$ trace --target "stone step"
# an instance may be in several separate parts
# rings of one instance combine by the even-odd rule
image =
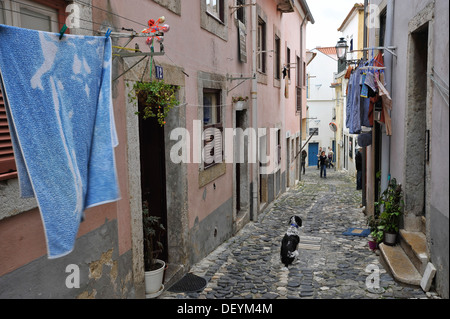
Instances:
[[[422,277],[418,271],[404,251],[400,245],[393,246],[389,246],[382,243],[379,247],[383,258],[386,262],[388,267],[389,267],[394,278],[400,282],[416,286],[420,286]]]
[[[164,281],[163,283],[166,290],[170,288],[170,287],[181,279],[185,274],[185,268],[183,265],[175,264],[168,264],[168,268],[165,271],[164,277]]]
[[[400,232],[400,242],[403,249],[421,275],[423,275],[425,271],[427,265],[429,261],[429,256],[427,251],[426,236],[421,232],[413,232],[402,229]]]

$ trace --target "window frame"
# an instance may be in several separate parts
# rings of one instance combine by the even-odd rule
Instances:
[[[277,80],[281,80],[281,38],[276,34],[275,33],[274,42],[274,58],[275,56],[274,65],[274,78]]]
[[[0,14],[2,15],[4,24],[20,27],[22,27],[21,13],[20,10],[22,7],[40,14],[48,15],[50,24],[50,32],[58,32],[60,28],[64,25],[67,15],[65,11],[67,3],[63,0],[56,0],[52,1],[48,0],[22,0],[18,2],[7,0],[0,0],[1,5],[0,10]],[[3,91],[0,86],[0,93],[2,97],[0,104],[0,142],[3,149],[0,160],[0,182],[17,178],[18,174],[16,164],[14,151],[12,145],[11,132],[6,114]]]
[[[259,73],[266,74],[267,72],[267,65],[266,61],[267,51],[267,39],[266,41],[267,33],[267,25],[265,21],[260,17],[258,19],[257,46],[257,70]]]
[[[206,12],[213,17],[218,20],[222,23],[225,23],[225,5],[224,1],[226,0],[206,0]],[[208,2],[212,2],[210,1],[216,1],[216,6],[217,10],[212,9],[212,5]]]
[[[208,169],[218,164],[222,164],[224,159],[223,154],[224,156],[223,126],[224,128],[223,117],[223,113],[222,115],[223,108],[221,104],[222,98],[222,90],[219,89],[203,88],[203,101],[205,101],[205,95],[215,95],[216,106],[216,119],[213,123],[207,124],[205,122],[205,105],[203,102],[203,121],[203,133],[202,137],[203,141],[203,146],[202,155],[205,151],[207,146],[211,143],[215,143],[217,136],[210,135],[214,138],[206,140],[205,134],[208,134],[208,130],[214,130],[214,134],[218,133],[216,130],[220,131],[221,145],[221,162],[218,162],[216,157],[214,153],[208,155],[212,157],[212,162],[204,160],[208,157],[204,154],[203,166],[204,170]],[[216,151],[216,147],[212,147],[212,151]]]

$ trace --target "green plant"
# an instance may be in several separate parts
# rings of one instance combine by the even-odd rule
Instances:
[[[384,238],[384,234],[385,230],[383,225],[378,225],[375,230],[372,231],[371,234],[372,237],[375,242],[379,244],[380,243],[382,242]]]
[[[179,87],[167,84],[162,81],[155,80],[150,82],[136,82],[133,87],[135,94],[130,94],[129,96],[130,102],[135,102],[136,100],[145,107],[139,112],[135,112],[138,115],[142,114],[144,120],[152,117],[157,117],[158,123],[163,127],[166,123],[165,119],[173,107],[179,104],[176,95],[178,88]]]
[[[384,226],[384,232],[396,233],[399,231],[400,219],[402,215],[404,202],[402,196],[402,188],[401,184],[397,184],[396,178],[390,180],[388,187],[382,194],[378,202],[375,202],[375,210],[378,215],[380,220],[380,224]]]
[[[369,216],[367,220],[367,225],[368,225],[371,232],[370,234],[375,242],[380,243],[383,241],[384,235],[384,225],[381,224],[381,221],[373,216]]]
[[[235,103],[241,101],[248,101],[249,97],[247,95],[245,98],[241,96],[237,97],[233,97],[232,99],[232,102]]]
[[[164,225],[160,223],[160,218],[155,216],[151,215],[148,207],[148,203],[144,202],[143,207],[143,219],[144,241],[144,261],[145,271],[150,271],[155,270],[159,268],[157,265],[156,260],[158,256],[162,251],[164,247],[161,241],[162,236],[165,231]]]

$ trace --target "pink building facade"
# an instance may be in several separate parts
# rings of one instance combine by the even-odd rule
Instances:
[[[147,27],[147,21],[164,16],[171,29],[164,36],[163,49],[155,42],[153,58],[143,55],[113,56],[113,96],[120,146],[116,152],[121,193],[121,202],[104,206],[91,211],[78,239],[87,243],[81,250],[57,261],[62,281],[67,275],[62,267],[83,260],[81,289],[67,290],[63,283],[58,290],[58,297],[123,297],[144,297],[142,203],[146,200],[152,213],[160,217],[167,230],[163,241],[164,249],[161,256],[169,265],[165,281],[173,282],[189,270],[190,266],[203,258],[251,221],[255,221],[268,205],[299,179],[299,146],[305,138],[306,96],[305,70],[306,66],[306,25],[314,21],[305,0],[241,0],[202,0],[107,1],[94,0],[81,8],[87,20],[93,21],[90,34],[99,35],[111,27],[115,54],[132,51],[120,49],[124,47],[150,52],[145,37],[123,38],[119,34],[132,34],[131,28],[138,33]],[[35,209],[28,213],[21,213],[0,220],[0,257],[0,280],[12,286],[19,280],[19,274],[31,270],[41,278],[52,279],[49,270],[56,266],[46,259],[41,228],[21,226],[32,221],[39,223],[39,212]],[[171,110],[163,127],[151,119],[145,120],[135,114],[141,106],[130,98],[135,94],[133,84],[154,80],[157,74],[155,66],[162,70],[164,83],[176,86],[179,105]],[[40,279],[31,282],[36,294],[47,289],[47,297],[52,294]],[[95,265],[102,265],[105,274],[100,285],[93,274]],[[21,229],[27,244],[15,237],[5,236],[17,228]],[[86,256],[88,250],[97,252],[98,260]],[[3,296],[21,296],[19,291],[12,291]],[[23,258],[18,258],[16,251],[23,251]],[[15,251],[2,249],[15,246]],[[238,98],[245,100],[243,104],[237,103]],[[104,245],[104,236],[111,239]]]

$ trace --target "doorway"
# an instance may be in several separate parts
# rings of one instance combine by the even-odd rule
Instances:
[[[405,228],[410,228],[407,230],[422,230],[422,216],[426,216],[427,212],[427,202],[429,197],[428,190],[430,182],[430,170],[429,161],[432,153],[428,147],[431,145],[431,138],[429,133],[431,130],[431,104],[428,87],[430,86],[430,79],[425,75],[430,74],[430,60],[429,48],[433,47],[429,44],[429,24],[428,21],[411,33],[409,39],[409,68],[407,100],[406,127],[406,133],[405,138],[406,142],[405,187],[405,209],[408,213],[405,219]]]
[[[250,138],[246,132],[249,120],[247,109],[242,111],[236,111],[236,123],[235,152],[235,172],[236,194],[235,207],[238,220],[241,214],[243,214],[248,211],[250,206],[249,171],[248,159],[249,145],[249,140]]]
[[[319,143],[309,143],[308,148],[308,166],[311,167],[317,166],[318,162],[318,158],[317,155],[319,151]]]
[[[165,227],[166,231],[163,235],[160,241],[164,247],[158,256],[158,258],[166,262],[168,261],[167,220],[166,179],[166,169],[164,127],[161,127],[156,118],[151,118],[144,120],[140,115],[139,121],[140,158],[141,168],[141,183],[142,201],[147,203],[149,208],[150,214],[160,218],[160,223]],[[139,102],[139,111],[142,111],[143,107]]]

